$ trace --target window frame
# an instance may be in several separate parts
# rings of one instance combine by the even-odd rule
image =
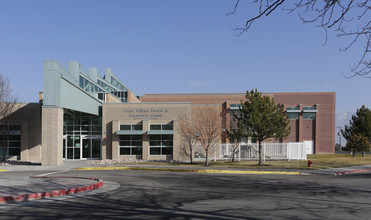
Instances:
[[[119,137],[119,155],[131,156],[135,156],[142,155],[143,151],[143,135],[124,135]],[[129,154],[122,154],[122,150],[120,149],[129,149]],[[133,149],[137,150],[141,153],[133,154],[133,153]],[[124,144],[125,142],[129,144],[125,145]],[[123,140],[124,138],[128,138],[124,140]]]
[[[150,135],[149,140],[149,154],[150,156],[154,156],[173,155],[173,151],[174,137],[173,135]],[[153,153],[156,149],[157,151],[159,148],[159,153]],[[157,142],[157,144],[153,145],[154,142]]]

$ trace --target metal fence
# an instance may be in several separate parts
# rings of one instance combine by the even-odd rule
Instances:
[[[263,160],[307,160],[307,148],[309,143],[301,142],[290,142],[288,143],[262,143],[262,152]],[[242,143],[235,147],[237,148],[234,153],[235,160],[239,161],[244,160],[259,160],[259,147],[257,143]],[[213,148],[209,150],[209,156],[210,160],[231,160],[233,155],[233,150],[234,146],[231,144],[216,144]],[[204,152],[201,146],[196,146],[195,160],[205,160]]]

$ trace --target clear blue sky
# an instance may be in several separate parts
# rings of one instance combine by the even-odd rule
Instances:
[[[213,93],[242,92],[256,88],[263,92],[312,92],[332,91],[337,93],[337,113],[352,111],[364,105],[371,108],[371,79],[358,78],[346,79],[340,74],[349,72],[348,64],[354,64],[363,45],[355,45],[349,52],[340,52],[338,48],[345,47],[346,41],[336,38],[334,33],[330,33],[327,45],[322,47],[325,37],[324,31],[309,24],[302,24],[297,15],[276,12],[256,23],[248,33],[238,37],[232,29],[243,25],[247,17],[255,13],[248,4],[242,5],[237,14],[226,16],[225,14],[233,9],[235,1],[209,0],[186,0],[182,1],[166,0],[159,1],[149,0],[103,0],[99,1],[87,0],[65,0],[61,1],[45,0],[0,0],[0,72],[11,80],[15,92],[21,102],[38,102],[38,92],[42,90],[43,60],[58,60],[66,69],[68,60],[78,60],[86,70],[90,67],[97,67],[99,72],[103,77],[105,67],[111,67],[114,74],[138,95],[142,95],[145,87],[145,93]]]

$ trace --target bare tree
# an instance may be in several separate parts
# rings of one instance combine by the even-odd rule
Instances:
[[[194,151],[197,141],[196,136],[195,125],[195,121],[192,120],[190,116],[185,115],[180,117],[180,121],[179,132],[180,133],[182,137],[184,142],[186,143],[185,148],[186,146],[186,153],[189,154],[190,159],[190,163],[193,163],[193,155]]]
[[[1,74],[0,75],[0,115],[2,142],[2,161],[6,161],[6,150],[8,147],[8,142],[9,132],[8,128],[9,116],[14,110],[17,98],[12,94],[13,90],[12,90],[9,79]]]
[[[201,107],[194,110],[194,114],[192,114],[195,122],[194,127],[195,130],[194,135],[197,140],[203,147],[206,153],[206,160],[205,165],[208,166],[208,154],[210,149],[217,144],[221,137],[222,127],[222,120],[221,113],[219,107],[209,106]]]
[[[248,2],[254,4],[257,10],[257,14],[254,16],[249,16],[244,26],[245,27],[235,28],[238,32],[238,36],[249,30],[254,22],[276,11],[280,8],[286,10],[290,13],[297,12],[303,23],[312,23],[324,29],[326,34],[326,39],[325,44],[327,41],[327,34],[328,30],[334,30],[337,34],[338,37],[343,37],[350,38],[348,44],[339,50],[346,51],[359,40],[364,46],[359,59],[357,63],[350,67],[351,74],[345,77],[350,78],[357,76],[371,78],[369,75],[371,63],[370,58],[371,44],[370,46],[371,32],[371,14],[371,2],[368,0],[294,0],[290,1],[286,0],[252,0]],[[227,13],[226,15],[235,14],[240,4],[240,0],[237,0],[232,12]]]

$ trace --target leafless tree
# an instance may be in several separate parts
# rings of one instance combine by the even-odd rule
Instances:
[[[185,146],[186,150],[185,150],[187,154],[189,154],[190,159],[190,163],[193,163],[193,155],[194,151],[197,141],[196,137],[195,124],[196,122],[192,120],[192,118],[186,115],[180,117],[180,121],[179,132],[181,135],[183,139],[183,140],[186,144]]]
[[[371,63],[370,58],[371,44],[370,46],[371,32],[371,1],[367,0],[290,0],[250,0],[249,3],[252,3],[257,10],[257,15],[248,17],[244,27],[237,28],[234,30],[238,31],[238,36],[249,30],[254,22],[276,11],[280,8],[286,10],[290,13],[297,12],[303,23],[312,23],[324,29],[326,34],[326,39],[325,44],[327,41],[327,34],[328,30],[334,30],[337,34],[338,37],[350,38],[347,44],[340,50],[345,51],[352,47],[356,42],[360,41],[364,46],[361,52],[361,55],[357,63],[350,67],[351,74],[345,77],[350,78],[357,76],[371,78],[371,76],[369,76]],[[227,13],[226,15],[235,14],[240,4],[240,0],[236,0],[234,8],[232,12]]]
[[[9,79],[1,74],[0,75],[0,122],[2,133],[1,131],[2,139],[2,155],[3,153],[2,161],[5,161],[6,157],[6,150],[8,147],[8,126],[9,116],[14,110],[17,98],[13,95],[13,91],[11,87]]]
[[[195,121],[194,128],[195,130],[194,135],[197,140],[203,147],[206,153],[206,160],[205,165],[208,166],[208,155],[209,151],[212,147],[216,145],[221,138],[222,128],[222,120],[221,113],[219,107],[209,106],[201,107],[194,110],[194,113],[192,113],[193,120]]]

